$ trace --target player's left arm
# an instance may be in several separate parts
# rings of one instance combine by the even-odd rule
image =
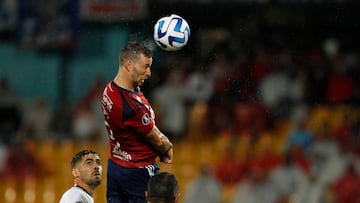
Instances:
[[[172,161],[173,153],[172,149],[173,145],[167,137],[160,131],[156,125],[154,125],[152,129],[145,137],[150,143],[154,148],[162,154],[162,156],[160,156],[161,161],[165,162],[166,163],[171,163]]]

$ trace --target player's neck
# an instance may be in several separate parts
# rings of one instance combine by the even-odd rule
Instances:
[[[130,79],[129,75],[125,72],[123,71],[127,71],[120,68],[118,72],[113,81],[114,81],[115,84],[122,88],[126,89],[130,91],[134,91],[135,88],[134,88],[133,84]]]
[[[76,184],[75,186],[80,188],[90,195],[91,196],[93,196],[95,189],[96,188],[93,188],[85,184]]]

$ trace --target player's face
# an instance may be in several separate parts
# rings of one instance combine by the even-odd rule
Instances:
[[[152,64],[152,57],[147,57],[142,54],[141,54],[138,59],[139,60],[134,60],[132,63],[132,68],[131,77],[133,82],[135,86],[141,86],[144,82],[144,81],[150,77],[151,77],[151,70],[150,68]]]
[[[95,187],[99,185],[101,181],[102,171],[101,161],[99,156],[96,154],[91,153],[84,156],[81,163],[80,163],[78,167],[79,177],[79,181],[80,181],[86,184],[91,187]]]

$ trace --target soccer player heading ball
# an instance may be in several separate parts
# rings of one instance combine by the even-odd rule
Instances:
[[[146,202],[145,192],[149,178],[159,172],[159,168],[155,161],[158,156],[163,163],[172,163],[173,157],[173,145],[169,140],[157,127],[154,120],[155,116],[152,107],[139,88],[151,75],[152,55],[151,51],[145,46],[139,43],[133,42],[129,42],[121,51],[119,57],[119,66],[118,71],[114,79],[107,84],[103,92],[102,105],[104,116],[105,125],[109,133],[110,155],[108,162],[107,175],[107,202],[113,202],[120,203],[125,202],[142,203]]]

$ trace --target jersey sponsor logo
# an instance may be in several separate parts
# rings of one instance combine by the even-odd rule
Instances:
[[[148,114],[149,113],[145,113],[142,117],[142,124],[144,125],[148,125],[150,122],[150,118]]]
[[[117,144],[113,147],[112,152],[112,153],[114,157],[122,160],[129,161],[132,159],[130,154],[129,154],[126,152],[121,150],[120,148],[120,144],[118,141]]]

